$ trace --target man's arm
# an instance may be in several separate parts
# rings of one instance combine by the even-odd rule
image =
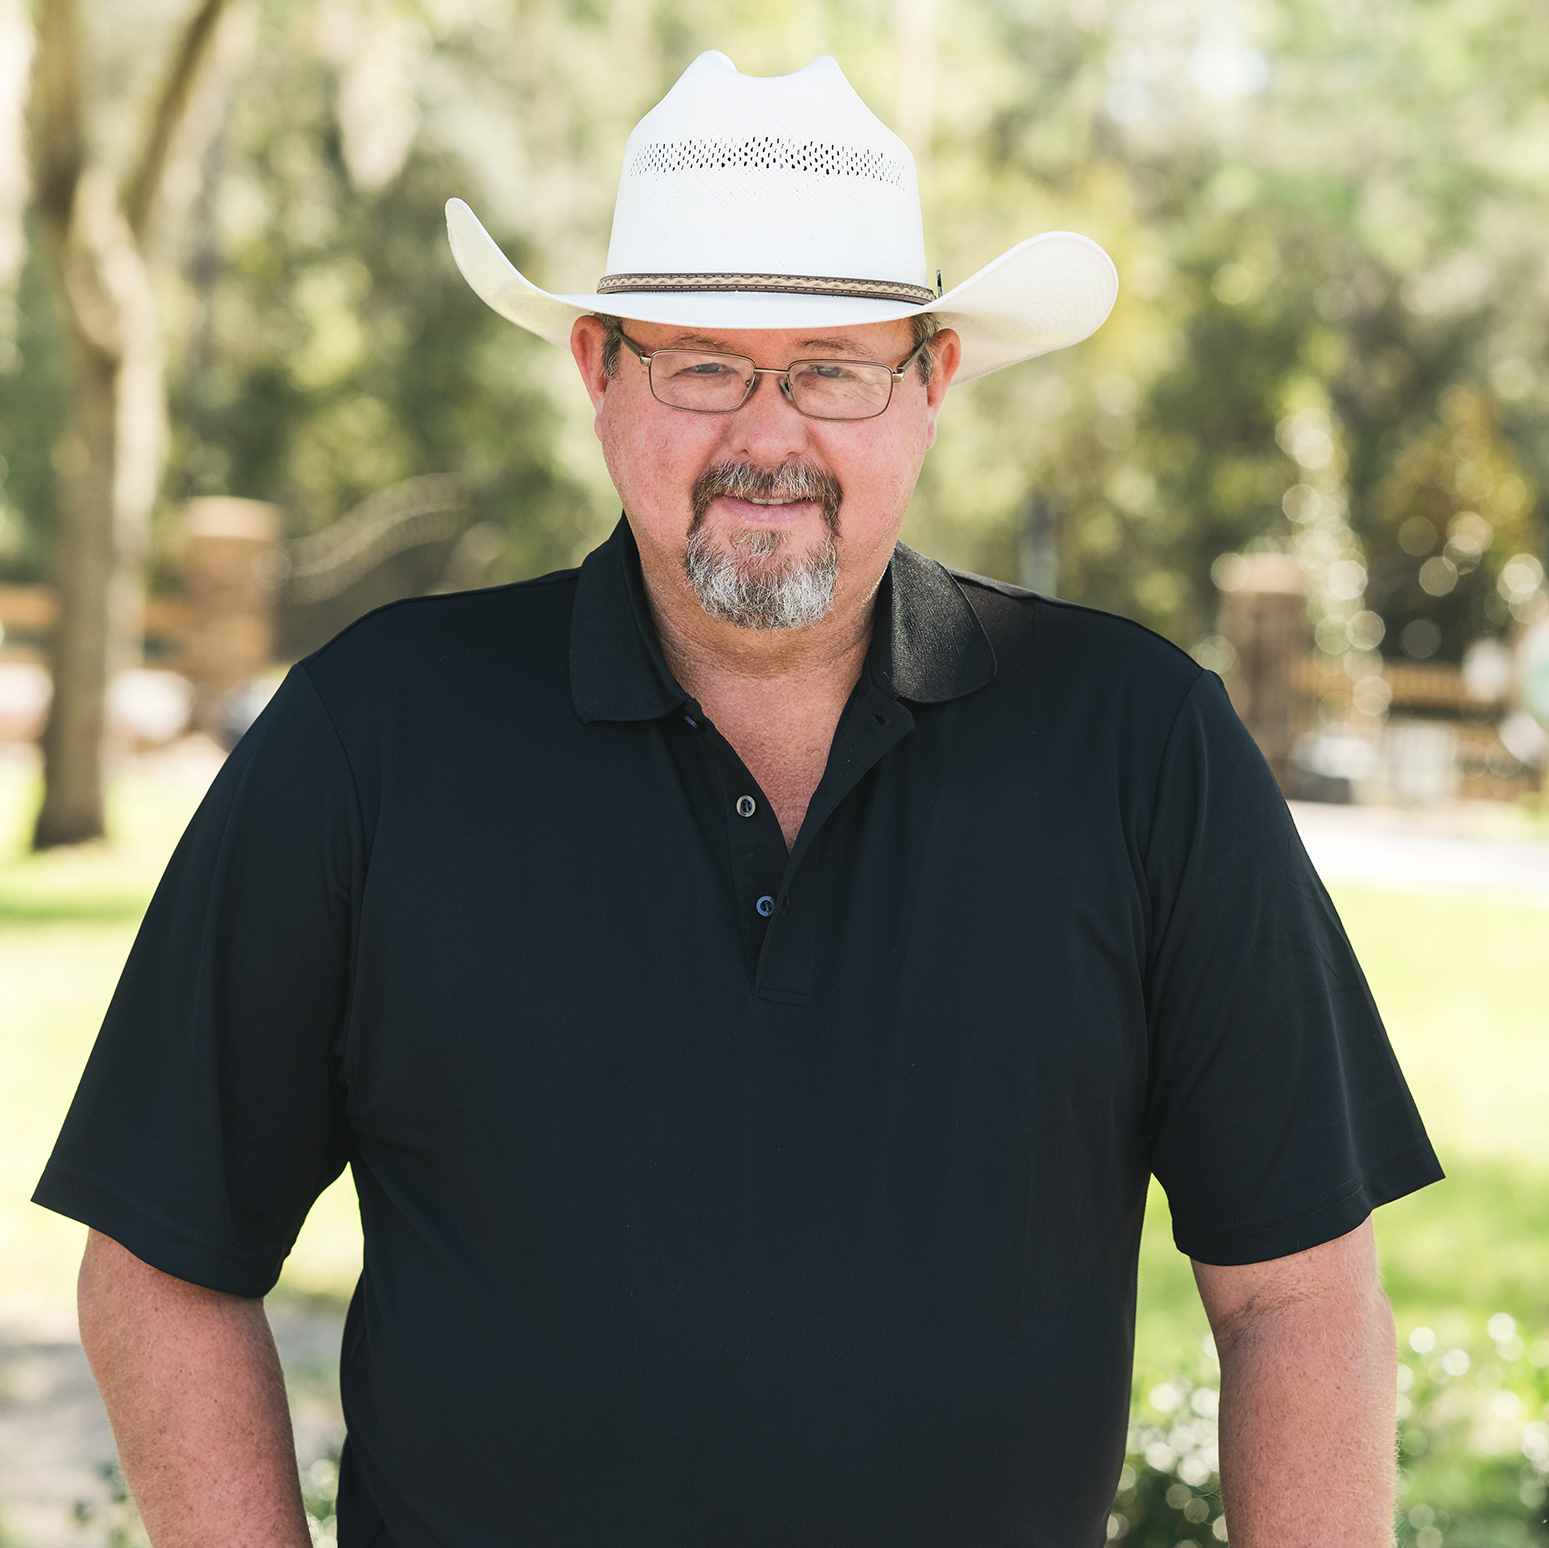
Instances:
[[[1378,1274],[1370,1217],[1352,1232],[1303,1252],[1264,1262],[1224,1266],[1193,1262],[1222,1365],[1218,1431],[1223,1501],[1233,1548],[1313,1548],[1337,1542],[1347,1548],[1391,1548],[1396,1489],[1397,1348],[1395,1319]]]
[[[148,1265],[112,1238],[90,1228],[78,1279],[80,1338],[111,1422],[125,1478],[154,1548],[203,1548],[213,1542],[235,1548],[310,1548],[282,1371],[261,1298],[245,1298],[194,1285]]]
[[[1221,1396],[1218,1422],[1222,1496],[1233,1548],[1323,1548],[1335,1542],[1349,1548],[1391,1548],[1396,1492],[1396,1329],[1385,1295],[1377,1301],[1349,1304],[1304,1302],[1251,1319],[1221,1351]]]

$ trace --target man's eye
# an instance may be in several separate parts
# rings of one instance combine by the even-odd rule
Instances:
[[[679,371],[677,375],[690,374],[705,375],[725,373],[728,369],[724,365],[714,362],[703,362]]]
[[[853,373],[844,367],[833,365],[824,365],[811,368],[813,374],[832,373],[822,377],[827,380],[842,380],[851,378]]]

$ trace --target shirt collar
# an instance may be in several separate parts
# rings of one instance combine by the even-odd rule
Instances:
[[[571,676],[574,705],[581,720],[639,720],[661,716],[689,700],[665,661],[645,590],[638,549],[624,512],[610,537],[586,556],[579,570],[571,629]],[[941,702],[967,694],[991,682],[997,668],[994,648],[958,583],[940,563],[898,542],[875,596],[875,624],[863,671],[886,693],[918,702]]]

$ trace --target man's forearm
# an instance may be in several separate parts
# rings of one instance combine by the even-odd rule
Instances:
[[[126,1482],[154,1548],[310,1548],[281,1366],[262,1301],[225,1295],[161,1275],[109,1241],[83,1262],[78,1299],[82,1342],[112,1425]]]
[[[1313,1300],[1259,1315],[1222,1348],[1219,1447],[1223,1501],[1232,1548],[1391,1548],[1396,1494],[1396,1330],[1390,1303],[1380,1296],[1373,1305]]]

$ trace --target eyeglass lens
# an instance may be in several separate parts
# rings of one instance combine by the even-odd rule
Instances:
[[[753,362],[742,357],[671,349],[655,351],[650,362],[651,386],[657,398],[668,405],[707,412],[725,412],[740,406],[754,378]],[[802,412],[816,417],[842,419],[871,417],[881,412],[889,402],[892,374],[886,366],[856,362],[816,360],[795,363],[788,374],[794,405]]]

